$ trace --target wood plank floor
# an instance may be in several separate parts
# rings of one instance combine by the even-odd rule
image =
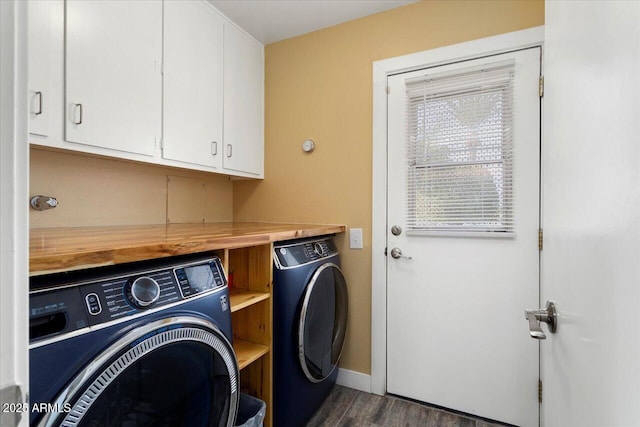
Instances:
[[[309,422],[306,427],[423,427],[501,427],[501,424],[494,424],[481,420],[463,416],[391,396],[379,396],[340,386],[336,386],[323,405]]]

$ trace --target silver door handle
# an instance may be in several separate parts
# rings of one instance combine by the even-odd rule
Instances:
[[[555,333],[557,329],[557,311],[554,303],[548,300],[544,309],[536,310],[525,309],[525,317],[529,322],[529,331],[532,338],[537,339],[546,339],[546,336],[540,326],[540,322],[544,322],[548,324],[549,333]]]
[[[227,156],[228,158],[232,157],[232,146],[231,144],[227,144]]]
[[[403,258],[410,260],[413,258],[409,256],[403,256],[400,248],[395,247],[391,249],[390,253],[392,258],[396,259]]]
[[[213,156],[217,155],[217,150],[218,152],[217,146],[217,142],[215,141],[213,141],[211,147],[211,153]]]

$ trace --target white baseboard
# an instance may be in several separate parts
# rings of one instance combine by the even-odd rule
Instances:
[[[345,369],[339,369],[338,376],[336,382],[336,384],[369,393],[371,393],[371,376],[367,374],[362,373]]]

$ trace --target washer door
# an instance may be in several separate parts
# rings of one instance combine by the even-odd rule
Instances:
[[[302,369],[309,380],[316,383],[328,378],[336,368],[341,355],[344,343],[348,313],[348,298],[346,282],[343,273],[337,265],[328,263],[320,266],[314,273],[306,289],[301,310],[298,332],[298,340],[299,358]]]
[[[78,375],[59,396],[53,405],[59,412],[51,412],[40,422],[39,426],[174,426],[229,427],[234,426],[238,405],[238,368],[232,346],[219,329],[208,321],[193,317],[172,317],[153,322],[133,330],[102,353]]]

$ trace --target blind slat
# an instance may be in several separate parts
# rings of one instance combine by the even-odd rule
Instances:
[[[407,143],[407,227],[413,231],[490,232],[514,232],[513,211],[512,165],[513,147],[512,140],[514,63],[510,61],[489,66],[485,65],[452,73],[418,77],[406,81],[408,139]]]

